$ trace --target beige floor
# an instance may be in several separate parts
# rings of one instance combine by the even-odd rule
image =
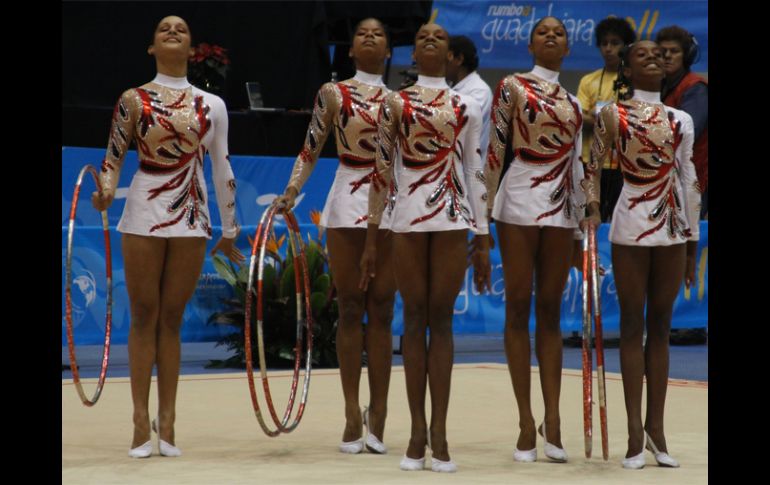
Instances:
[[[657,467],[651,454],[647,453],[647,468],[637,471],[623,470],[619,464],[626,450],[625,415],[620,375],[607,375],[610,452],[610,461],[602,461],[597,408],[594,420],[594,457],[588,461],[584,456],[580,372],[568,370],[564,372],[561,403],[563,443],[571,458],[568,464],[549,463],[542,454],[542,439],[538,439],[538,462],[530,464],[514,463],[511,457],[517,435],[517,417],[510,380],[504,364],[461,364],[454,367],[448,426],[451,455],[460,468],[456,474],[399,471],[398,464],[408,440],[409,420],[402,366],[393,368],[385,442],[389,449],[388,455],[343,455],[336,450],[343,426],[343,406],[338,371],[317,369],[312,375],[309,400],[303,420],[295,432],[272,439],[263,434],[254,416],[245,373],[183,376],[179,382],[176,438],[185,455],[170,459],[155,454],[147,459],[129,459],[127,453],[132,431],[129,381],[125,378],[109,378],[98,405],[89,409],[82,405],[70,380],[62,381],[62,482],[66,484],[156,484],[375,483],[457,483],[616,484],[620,483],[659,484],[702,484],[708,482],[708,386],[706,382],[671,381],[668,391],[666,425],[669,448],[682,465],[679,470]],[[281,413],[290,383],[288,372],[271,373],[271,388]],[[542,397],[538,386],[537,369],[533,368],[533,403],[538,421],[542,418]],[[368,402],[365,374],[362,378],[361,404]],[[93,380],[86,380],[86,394],[93,392]],[[157,405],[154,388],[150,406]]]

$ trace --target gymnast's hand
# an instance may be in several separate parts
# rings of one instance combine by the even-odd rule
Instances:
[[[599,207],[599,203],[595,201],[588,203],[586,210],[586,214],[584,218],[579,222],[579,226],[586,238],[588,235],[588,229],[592,227],[595,231],[600,226],[601,222],[600,212]]]
[[[692,287],[695,282],[695,278],[696,258],[694,254],[687,254],[686,261],[684,279],[685,284],[688,289]]]
[[[474,248],[471,254],[471,258],[474,269],[474,281],[478,292],[483,294],[485,289],[491,291],[491,267],[489,259],[489,239],[487,235],[476,235],[472,244]]]
[[[375,269],[376,267],[376,246],[372,245],[366,245],[360,261],[360,270],[361,276],[359,284],[359,288],[363,291],[367,290],[370,280],[376,277]]]
[[[93,207],[100,212],[107,210],[113,202],[114,198],[114,191],[110,189],[104,189],[100,191],[92,193],[92,197],[91,199]]]
[[[487,235],[488,237],[489,250],[495,249],[496,244],[495,241],[495,240],[491,232]]]
[[[283,214],[287,213],[294,207],[297,194],[296,190],[292,187],[287,187],[284,194],[275,198],[272,205],[278,209],[278,213]]]
[[[596,229],[600,226],[601,222],[601,217],[597,214],[590,214],[581,220],[579,224],[581,230],[585,233],[587,238],[588,227],[592,227]]]
[[[473,264],[471,260],[478,246],[482,236],[474,236],[468,245],[468,253],[467,255],[469,260],[468,265]],[[486,235],[487,246],[489,250],[495,249],[496,245],[495,240],[491,232]]]
[[[221,251],[226,256],[234,263],[239,266],[245,261],[245,257],[235,245],[238,234],[233,238],[226,238],[224,237],[220,238],[210,253],[211,257],[215,255],[217,251]]]

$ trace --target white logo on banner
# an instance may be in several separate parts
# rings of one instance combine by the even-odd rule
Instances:
[[[86,313],[87,308],[92,305],[96,299],[97,293],[96,281],[93,275],[90,271],[84,270],[86,274],[82,274],[73,279],[72,285],[72,304],[73,326],[77,326],[83,319]]]
[[[486,41],[487,45],[482,46],[481,53],[488,53],[493,51],[496,41],[511,42],[515,45],[521,43],[527,46],[533,28],[539,19],[548,16],[552,16],[553,3],[548,4],[547,10],[540,9],[540,15],[537,7],[529,5],[519,5],[513,3],[509,4],[490,5],[487,12],[487,21],[483,26],[480,33],[482,38]],[[594,20],[590,18],[583,19],[579,18],[573,18],[565,13],[562,21],[566,30],[571,46],[577,42],[584,42],[588,45],[592,44],[594,29]]]

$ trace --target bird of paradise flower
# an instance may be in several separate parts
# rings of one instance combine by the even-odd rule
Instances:
[[[265,248],[266,252],[266,256],[274,260],[274,266],[279,267],[283,267],[283,260],[280,255],[280,251],[286,240],[286,234],[282,235],[279,239],[276,239],[276,235],[273,229],[268,237]],[[252,236],[248,235],[247,237],[250,247],[253,247],[254,240]]]
[[[320,243],[324,230],[324,229],[320,224],[322,213],[319,211],[314,209],[310,211],[310,217],[311,221],[316,227],[318,231],[318,242]],[[310,235],[308,235],[308,236],[310,240]]]

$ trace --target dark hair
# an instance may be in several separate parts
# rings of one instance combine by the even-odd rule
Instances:
[[[552,16],[546,16],[542,18],[533,26],[530,35],[529,43],[531,44],[532,43],[535,31],[540,24],[546,19],[548,18],[552,18],[556,20],[561,24],[562,28],[564,28],[565,32],[567,31],[566,27],[562,21],[556,17]],[[567,35],[567,41],[569,44],[569,39]]]
[[[374,17],[368,17],[363,19],[356,23],[355,27],[352,32],[351,39],[351,45],[356,33],[360,27],[362,23],[368,20],[373,20],[377,22],[383,30],[385,34],[386,40],[386,47],[391,50],[391,37],[390,32],[388,27],[385,23],[378,19]]]
[[[622,47],[618,54],[620,61],[618,69],[618,75],[616,80],[613,85],[613,89],[617,94],[617,100],[625,100],[630,99],[633,95],[634,90],[630,79],[627,78],[624,73],[624,68],[629,65],[630,54],[636,43],[632,43]]]
[[[636,34],[627,20],[613,16],[609,16],[598,23],[595,29],[597,45],[598,47],[607,35],[614,34],[621,38],[624,45],[628,45],[634,43],[636,39]]]
[[[450,36],[449,43],[449,50],[456,56],[463,55],[463,61],[462,65],[470,72],[475,71],[479,64],[479,60],[476,47],[471,39],[465,36],[459,35],[461,36]]]
[[[683,65],[687,71],[697,58],[698,50],[697,42],[692,34],[679,26],[673,25],[661,29],[657,34],[655,42],[659,44],[664,41],[675,41],[681,46],[683,53]]]

